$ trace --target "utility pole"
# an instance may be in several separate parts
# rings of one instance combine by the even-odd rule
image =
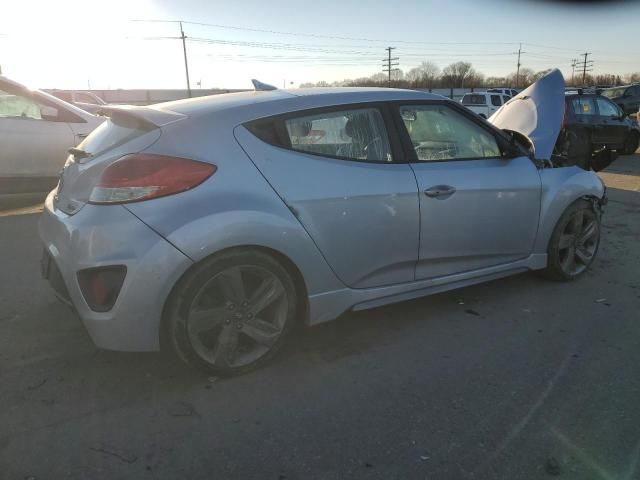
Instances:
[[[589,52],[584,52],[586,53],[580,55],[584,57],[584,60],[576,64],[577,67],[581,67],[582,69],[582,84],[584,88],[586,81],[586,73],[592,71],[593,71],[593,62],[592,60],[588,60],[588,56],[592,54]]]
[[[521,65],[521,51],[522,45],[520,42],[519,46],[517,63],[516,82],[515,88],[518,88],[519,86],[519,73]]]
[[[388,53],[387,59],[383,59],[383,72],[388,73],[388,86],[391,87],[391,72],[400,70],[397,68],[392,68],[399,65],[399,57],[391,57],[392,50],[395,50],[395,47],[386,47],[385,49]]]
[[[575,68],[577,64],[577,58],[576,60],[575,58],[571,60],[572,74],[572,85],[575,86]]]
[[[188,93],[188,97],[191,98],[192,96],[189,77],[189,73],[187,57],[186,44],[186,37],[184,33],[182,21],[179,22],[180,28],[181,38],[183,46],[184,62],[185,66],[186,80]]]

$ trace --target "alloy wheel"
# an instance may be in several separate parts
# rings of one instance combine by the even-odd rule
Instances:
[[[594,258],[598,247],[599,239],[599,222],[594,212],[582,209],[575,212],[566,225],[559,239],[558,249],[560,265],[564,273],[570,276],[575,276],[581,273],[590,265]]]
[[[286,292],[280,279],[267,269],[254,265],[241,265],[228,268],[216,274],[202,286],[195,296],[189,310],[187,320],[187,331],[192,347],[201,358],[215,367],[224,369],[239,368],[255,362],[268,353],[278,341],[283,332],[288,312],[288,305]]]

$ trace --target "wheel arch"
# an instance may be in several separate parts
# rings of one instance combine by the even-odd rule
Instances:
[[[169,345],[168,338],[168,314],[171,303],[179,288],[191,272],[203,263],[212,259],[232,252],[255,251],[260,252],[269,256],[279,263],[291,276],[300,302],[298,306],[299,324],[307,325],[309,321],[309,298],[307,286],[303,274],[291,258],[282,252],[272,248],[261,245],[249,245],[241,245],[225,248],[215,252],[193,263],[184,271],[180,277],[174,284],[166,298],[163,305],[160,326],[160,344],[161,350],[166,350]]]
[[[534,249],[534,253],[546,254],[552,233],[563,213],[575,203],[581,200],[588,200],[595,206],[601,207],[606,201],[605,186],[595,173],[586,171],[574,166],[561,168],[545,169],[540,172],[543,186],[538,233]]]

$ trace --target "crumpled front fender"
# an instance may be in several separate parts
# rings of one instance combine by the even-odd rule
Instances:
[[[558,168],[548,168],[540,171],[542,187],[540,218],[534,253],[546,253],[549,240],[558,221],[565,210],[576,201],[582,198],[591,198],[596,200],[599,210],[606,202],[606,188],[601,179],[593,172],[584,170],[575,166]]]

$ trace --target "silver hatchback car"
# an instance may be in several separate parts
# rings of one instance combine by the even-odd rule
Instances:
[[[604,185],[595,174],[564,163],[552,152],[562,123],[564,80],[556,70],[505,104],[488,122],[448,99],[422,92],[390,89],[350,89],[264,90],[200,98],[145,107],[104,107],[109,119],[70,153],[57,188],[48,196],[39,226],[44,248],[42,271],[60,298],[74,307],[97,347],[127,351],[152,351],[167,345],[189,364],[220,375],[244,372],[272,358],[296,323],[312,325],[333,319],[345,311],[365,309],[482,282],[530,270],[541,270],[554,279],[572,280],[592,263],[599,245],[601,208],[606,199]]]

